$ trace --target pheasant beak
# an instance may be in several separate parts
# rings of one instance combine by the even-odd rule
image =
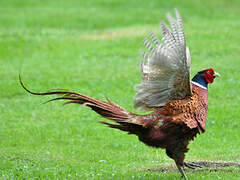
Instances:
[[[219,73],[215,72],[213,75],[214,79],[216,77],[221,77]]]

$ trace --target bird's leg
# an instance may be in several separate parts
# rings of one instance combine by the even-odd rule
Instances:
[[[175,161],[175,163],[177,167],[183,178],[187,179],[187,177],[183,169],[184,163],[184,150],[183,152],[179,152],[177,148],[177,151],[172,151],[175,149],[173,148],[167,148],[166,150],[166,154]]]
[[[190,163],[184,162],[184,166],[185,166],[192,169],[198,168],[202,168],[204,167],[195,163]]]
[[[187,178],[187,177],[183,169],[183,166],[178,163],[175,161],[177,167],[183,178],[184,177],[186,180]]]

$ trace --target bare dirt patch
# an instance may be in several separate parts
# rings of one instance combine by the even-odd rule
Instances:
[[[213,162],[201,161],[199,162],[191,162],[193,163],[203,167],[213,167],[217,168],[228,167],[236,167],[240,168],[240,164],[239,163],[227,162]]]
[[[206,171],[213,171],[224,170],[221,168],[228,167],[232,167],[239,168],[240,170],[240,163],[226,162],[212,162],[204,161],[201,161],[197,162],[190,162],[200,166],[202,167],[200,168],[191,169],[186,167],[185,166],[185,170],[193,172]],[[155,168],[151,168],[143,169],[143,171],[156,172],[164,173],[176,171],[176,167],[173,165],[171,165],[167,167]],[[224,171],[226,170],[225,168]]]

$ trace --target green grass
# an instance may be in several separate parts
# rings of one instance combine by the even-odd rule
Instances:
[[[183,18],[187,42],[191,49],[192,63],[192,75],[203,68],[212,67],[223,76],[209,87],[209,109],[206,133],[199,136],[189,146],[190,150],[186,156],[186,161],[200,161],[239,162],[240,158],[239,92],[240,86],[240,78],[239,74],[240,64],[239,56],[240,52],[240,23],[239,18],[240,0],[184,1],[173,0],[165,1],[142,1],[132,0],[124,1],[106,0],[70,1],[44,0],[40,1],[30,0],[21,1],[15,0],[2,0],[0,4],[0,133],[0,179],[151,179],[179,179],[180,175],[171,159],[166,156],[164,150],[150,148],[139,142],[135,136],[129,136],[122,132],[108,128],[96,122],[102,119],[86,108],[75,105],[63,106],[57,103],[42,104],[48,97],[34,97],[26,93],[20,86],[18,82],[18,73],[21,72],[25,84],[34,91],[44,91],[57,88],[62,88],[83,93],[97,98],[104,99],[106,95],[113,101],[131,111],[137,112],[132,108],[134,92],[133,86],[141,81],[138,65],[139,55],[143,39],[152,31],[159,34],[159,21],[164,18],[167,12],[174,13],[173,8],[177,7]],[[189,179],[240,179],[239,169],[233,168],[224,168],[217,171],[202,170],[197,172],[187,171]],[[160,168],[169,168],[167,172],[160,172]]]

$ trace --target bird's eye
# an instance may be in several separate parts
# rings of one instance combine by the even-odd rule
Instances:
[[[207,74],[211,74],[211,72],[209,71],[207,71]]]

